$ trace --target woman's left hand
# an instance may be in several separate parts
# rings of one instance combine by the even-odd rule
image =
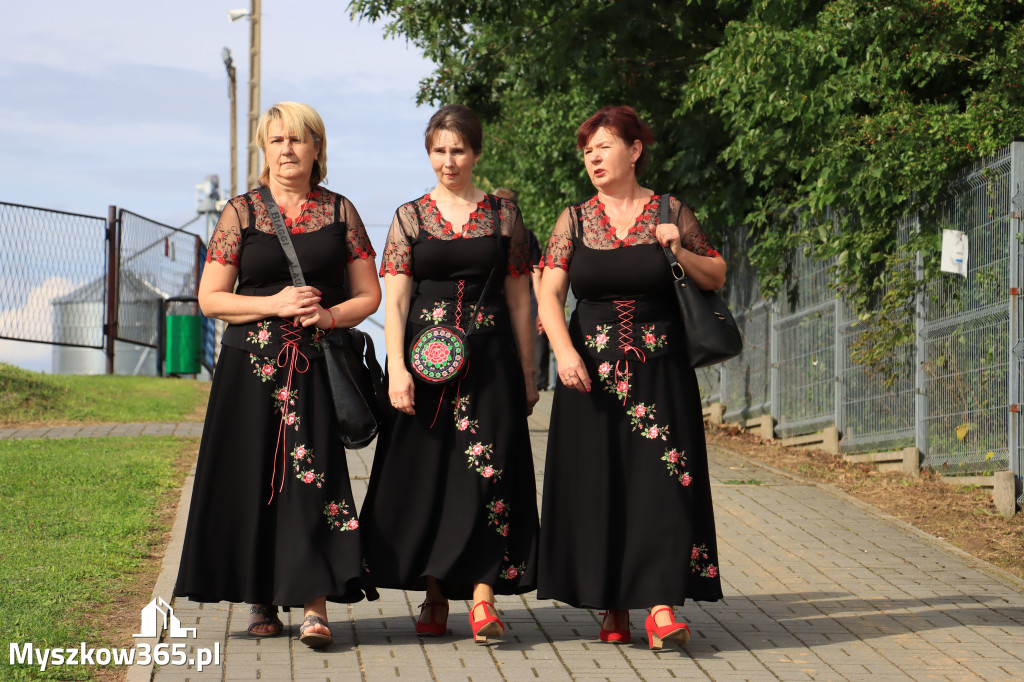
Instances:
[[[681,243],[681,236],[677,225],[670,223],[661,223],[655,226],[655,235],[659,243],[663,246],[673,247],[673,245]]]
[[[305,315],[297,315],[293,320],[294,324],[304,327],[315,325],[320,328],[329,329],[331,320],[331,312],[317,304],[314,311]],[[323,315],[324,324],[319,324]]]
[[[533,377],[531,375],[526,382],[526,408],[527,416],[531,415],[535,406],[540,400],[539,392],[535,384]]]

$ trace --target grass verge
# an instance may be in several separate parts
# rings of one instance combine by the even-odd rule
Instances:
[[[0,427],[5,427],[83,423],[171,422],[203,420],[210,386],[209,382],[170,378],[114,376],[81,376],[51,375],[28,371],[0,362]]]
[[[717,445],[810,480],[830,485],[963,550],[973,556],[995,565],[1024,580],[1024,512],[1010,518],[1001,516],[996,510],[989,491],[972,486],[954,486],[943,482],[935,472],[924,471],[917,477],[895,472],[881,473],[867,465],[847,463],[843,457],[814,450],[783,447],[775,443],[763,443],[753,435],[731,426],[709,428],[706,432],[709,445]]]
[[[7,651],[11,643],[33,642],[37,648],[78,646],[81,641],[92,647],[129,647],[140,609],[148,600],[181,486],[197,447],[196,440],[166,437],[0,441],[0,558],[0,642],[5,648],[0,674],[2,679],[88,679],[93,675],[108,679],[117,674],[114,670],[56,666],[41,674],[34,667],[10,665]]]

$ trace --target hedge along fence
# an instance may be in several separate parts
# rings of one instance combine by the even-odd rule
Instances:
[[[731,268],[727,296],[746,340],[743,354],[725,364],[697,371],[705,405],[720,403],[724,422],[740,422],[763,416],[771,417],[774,437],[800,436],[835,427],[844,453],[896,451],[915,445],[920,453],[920,464],[950,474],[984,474],[1012,470],[1019,495],[1024,461],[1021,412],[1024,363],[1024,321],[1020,307],[1024,251],[1024,140],[1017,140],[991,158],[965,170],[948,188],[942,201],[925,213],[906,217],[898,227],[898,238],[905,241],[913,230],[940,232],[948,228],[966,232],[969,239],[968,277],[944,273],[926,287],[915,302],[914,340],[899,347],[892,362],[897,372],[887,377],[852,361],[852,346],[865,327],[831,287],[828,261],[816,261],[798,253],[793,260],[797,295],[792,304],[759,296],[756,271],[744,264]],[[923,255],[918,254],[917,273],[923,272]]]

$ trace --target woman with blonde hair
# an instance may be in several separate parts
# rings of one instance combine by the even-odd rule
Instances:
[[[365,575],[358,522],[349,480],[345,450],[338,435],[320,339],[328,329],[356,326],[377,308],[381,298],[372,249],[358,212],[348,199],[321,186],[327,173],[325,125],[315,110],[303,103],[283,102],[268,108],[259,121],[257,138],[265,159],[257,187],[229,201],[211,238],[198,300],[205,315],[227,321],[208,406],[184,546],[174,595],[205,602],[226,600],[251,603],[248,634],[258,637],[279,635],[283,628],[277,607],[303,606],[305,614],[299,640],[313,648],[333,642],[326,615],[326,601],[353,602],[364,598]],[[288,263],[260,188],[270,193],[291,236],[307,285],[293,287]]]

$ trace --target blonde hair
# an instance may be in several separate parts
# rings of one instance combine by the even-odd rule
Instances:
[[[257,146],[264,151],[267,141],[269,126],[272,121],[281,121],[288,133],[297,135],[301,141],[305,142],[307,133],[311,135],[318,148],[317,158],[311,171],[310,182],[311,189],[319,184],[327,182],[327,163],[325,126],[319,114],[309,105],[296,102],[280,102],[267,109],[260,118],[257,127]],[[267,185],[269,180],[269,166],[264,152],[261,172],[258,179],[259,185]]]

